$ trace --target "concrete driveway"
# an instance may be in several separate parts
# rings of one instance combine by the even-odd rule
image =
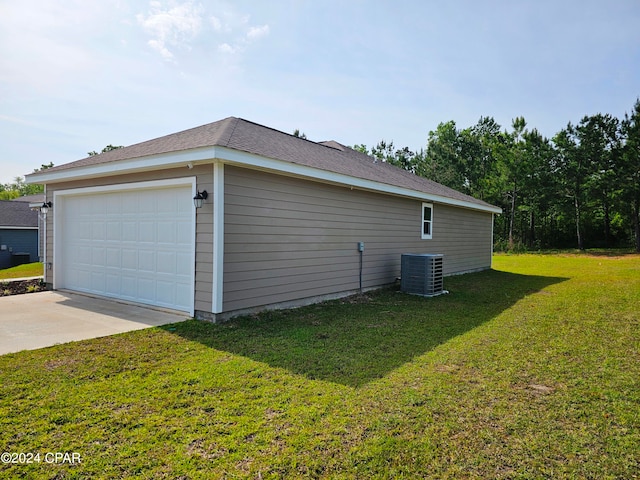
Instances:
[[[188,314],[159,310],[63,291],[47,291],[36,293],[0,297],[0,355],[25,350],[31,350],[68,342],[100,337],[156,326],[183,321],[188,318]]]

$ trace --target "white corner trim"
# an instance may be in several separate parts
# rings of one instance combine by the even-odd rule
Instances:
[[[224,256],[224,207],[225,203],[224,196],[224,164],[220,162],[215,162],[213,166],[213,266],[212,313],[217,314],[223,312]]]

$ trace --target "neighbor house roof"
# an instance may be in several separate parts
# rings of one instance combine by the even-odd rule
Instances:
[[[0,228],[38,228],[38,213],[30,209],[29,203],[24,202],[20,202],[0,200]]]
[[[43,203],[45,200],[45,196],[42,192],[42,194],[37,194],[25,195],[11,200],[15,202],[37,203]]]
[[[415,192],[421,194],[424,198],[492,212],[501,213],[499,208],[384,162],[377,161],[369,156],[333,141],[317,143],[239,118],[231,117],[216,122],[100,154],[25,176],[28,183],[50,183],[151,169],[170,168],[188,163],[201,163],[216,158],[228,163],[258,167],[365,188],[399,194]],[[255,156],[276,161],[270,163],[258,162]],[[237,155],[238,151],[248,155]]]

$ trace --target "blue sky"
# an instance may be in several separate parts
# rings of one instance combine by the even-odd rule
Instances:
[[[428,132],[450,119],[463,128],[475,124],[480,116],[492,116],[506,129],[517,115],[549,137],[571,122],[576,123],[585,115],[602,112],[622,118],[640,95],[640,2],[636,0],[441,1],[325,0],[240,1],[126,0],[0,0],[0,183],[7,183],[50,161],[57,165],[85,157],[88,151],[102,149],[106,144],[128,145],[232,116],[240,117],[290,133],[299,128],[310,140],[372,145],[383,139],[414,149],[425,147]]]

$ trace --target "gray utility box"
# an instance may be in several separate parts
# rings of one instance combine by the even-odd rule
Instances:
[[[443,254],[401,254],[401,290],[406,293],[428,296],[434,296],[446,293],[443,289]]]

